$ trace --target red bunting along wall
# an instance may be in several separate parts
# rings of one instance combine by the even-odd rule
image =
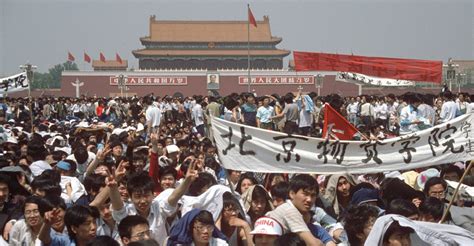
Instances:
[[[373,57],[350,55],[346,55],[323,53],[318,53],[293,51],[295,66],[295,71],[325,71],[348,72],[358,73],[376,77],[425,82],[441,83],[442,73],[442,61],[407,59],[393,58]]]

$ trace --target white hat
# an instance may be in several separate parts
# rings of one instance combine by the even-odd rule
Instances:
[[[168,154],[176,152],[179,152],[179,147],[173,144],[171,145],[166,146],[166,151]]]
[[[261,217],[255,221],[254,230],[249,234],[255,234],[272,235],[281,236],[282,234],[282,226],[275,219],[268,217]]]

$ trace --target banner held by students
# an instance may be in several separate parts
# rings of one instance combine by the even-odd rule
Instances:
[[[395,138],[379,141],[345,141],[321,139],[270,131],[231,122],[216,118],[212,118],[212,129],[221,163],[227,169],[246,171],[272,173],[317,173],[324,174],[347,173],[374,173],[387,171],[411,169],[474,159],[474,140],[473,136],[474,120],[474,114],[466,114],[447,122],[428,129]]]
[[[23,72],[18,74],[3,78],[0,79],[0,95],[6,94],[9,93],[17,92],[25,90],[28,90],[29,84],[27,77],[26,72]]]

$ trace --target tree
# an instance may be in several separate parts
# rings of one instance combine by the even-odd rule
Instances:
[[[34,78],[32,86],[31,85],[32,89],[43,89],[56,88],[60,88],[62,72],[66,70],[70,70],[75,71],[79,70],[77,64],[73,62],[68,61],[61,64],[58,64],[49,69],[47,73],[43,73],[35,72],[34,74]]]

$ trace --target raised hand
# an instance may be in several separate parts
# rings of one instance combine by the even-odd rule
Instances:
[[[105,181],[106,185],[110,188],[114,188],[118,187],[118,183],[117,182],[114,174],[116,173],[115,167],[112,167],[112,175],[110,172],[106,172],[108,173],[108,176],[107,176]]]
[[[191,180],[189,181],[194,181],[198,176],[198,170],[196,170],[196,159],[187,157],[185,160],[186,163],[186,160],[191,159],[191,161],[186,173],[185,178],[186,179]]]
[[[100,150],[97,154],[97,159],[101,161],[103,161],[108,154],[112,151],[112,149],[108,143],[107,143],[104,148],[105,149]]]
[[[115,177],[116,180],[120,180],[125,176],[127,169],[129,166],[129,162],[125,160],[122,160],[119,164],[117,168],[114,173]],[[113,169],[115,169],[114,167]]]
[[[58,217],[60,212],[60,208],[53,208],[51,211],[45,212],[44,217],[44,222],[50,225],[51,225],[58,221]]]

